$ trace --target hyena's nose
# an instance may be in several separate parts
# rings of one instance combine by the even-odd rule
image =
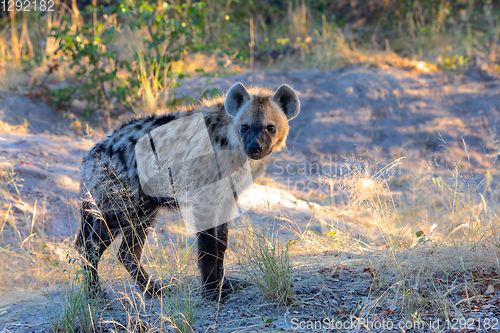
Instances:
[[[256,143],[251,143],[253,144],[249,145],[248,150],[251,154],[254,154],[262,152],[262,146]]]

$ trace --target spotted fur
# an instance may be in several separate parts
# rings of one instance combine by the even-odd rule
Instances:
[[[135,147],[139,140],[161,126],[172,123],[171,131],[180,139],[168,147],[155,147],[156,150],[167,149],[174,151],[186,150],[187,141],[198,134],[186,133],[186,127],[172,121],[200,112],[203,116],[214,152],[239,151],[250,157],[250,166],[253,175],[262,169],[262,159],[271,153],[283,148],[289,130],[288,121],[298,114],[299,104],[296,94],[290,87],[283,85],[275,92],[262,88],[245,89],[239,82],[229,90],[227,95],[202,101],[199,105],[169,114],[160,114],[134,119],[123,124],[89,151],[82,161],[80,175],[81,197],[81,225],[75,244],[85,259],[83,267],[87,275],[88,292],[95,297],[101,293],[97,269],[99,259],[118,234],[123,233],[123,239],[119,248],[118,258],[141,288],[151,294],[161,292],[162,286],[151,279],[140,263],[143,245],[160,207],[177,208],[180,203],[172,198],[148,196],[144,192],[139,179]],[[199,264],[204,292],[207,297],[214,297],[223,277],[223,259],[227,244],[228,222],[198,233]],[[236,172],[241,163],[235,156],[220,159],[220,173],[240,177]],[[198,173],[206,172],[207,166],[201,162],[193,166],[191,172]],[[259,153],[249,153],[249,144],[262,148]],[[224,283],[221,288],[226,291],[230,286]],[[242,126],[247,126],[248,130],[243,133]]]

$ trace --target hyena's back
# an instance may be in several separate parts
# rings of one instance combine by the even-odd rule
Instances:
[[[197,133],[186,134],[184,126],[179,126],[177,120],[198,113],[202,114],[208,132],[211,145],[215,151],[225,150],[234,150],[228,138],[227,130],[232,120],[224,110],[223,99],[219,98],[211,101],[205,101],[203,105],[193,112],[189,110],[170,114],[163,114],[134,119],[124,124],[99,143],[94,146],[83,159],[80,171],[81,196],[85,204],[87,200],[91,205],[97,205],[100,213],[114,219],[116,214],[121,216],[128,214],[127,220],[136,219],[133,211],[142,208],[149,210],[164,205],[170,206],[175,205],[173,198],[150,196],[142,191],[139,175],[135,148],[138,141],[158,128],[168,124],[167,131],[173,131],[175,136],[180,138],[165,147],[155,147],[159,149],[167,149],[175,152],[188,151],[200,149],[198,145],[186,145],[187,140],[181,137],[191,137]],[[117,220],[118,225],[106,219],[109,229],[130,227],[130,221]],[[224,169],[233,169],[233,165],[224,165]],[[198,172],[206,172],[200,165]],[[230,172],[235,170],[226,170]]]
[[[102,141],[93,147],[84,158],[81,165],[80,174],[81,197],[85,206],[90,206],[94,214],[106,215],[106,221],[110,229],[130,227],[130,219],[137,219],[133,211],[139,208],[147,208],[155,203],[160,204],[159,199],[146,197],[141,191],[136,161],[135,146],[138,140],[155,128],[169,123],[183,115],[178,113],[173,114],[153,116],[135,119],[123,125]],[[114,226],[113,219],[119,224]],[[125,221],[122,217],[126,217]]]

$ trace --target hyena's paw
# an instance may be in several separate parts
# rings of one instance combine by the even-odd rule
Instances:
[[[98,300],[107,301],[111,300],[111,297],[103,290],[98,286],[94,286],[91,288],[87,288],[87,292],[86,295],[87,299],[92,300]]]
[[[238,279],[234,279],[224,278],[222,284],[218,284],[213,286],[207,285],[203,286],[202,292],[202,296],[207,300],[225,303],[229,299],[229,295],[247,286],[247,284],[243,281]]]
[[[223,280],[222,289],[231,293],[235,292],[248,286],[248,283],[240,279],[232,278],[224,278]]]
[[[218,288],[206,289],[208,288],[203,288],[202,293],[203,298],[210,301],[217,302],[225,303],[229,300],[229,296],[232,292],[228,290]]]

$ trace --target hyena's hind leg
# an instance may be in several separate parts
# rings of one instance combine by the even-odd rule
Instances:
[[[96,214],[96,211],[92,211],[90,203],[83,203],[82,208],[82,223],[75,244],[76,248],[83,257],[82,266],[88,296],[96,298],[105,296],[100,287],[98,272],[98,265],[100,258],[104,252],[112,242],[119,230],[115,231],[110,230],[104,219]]]
[[[162,287],[160,283],[152,280],[144,268],[140,263],[143,248],[149,231],[156,214],[154,216],[136,225],[133,225],[125,230],[124,231],[123,239],[118,252],[118,258],[125,268],[142,290],[146,291],[149,295],[153,296],[161,293]]]

